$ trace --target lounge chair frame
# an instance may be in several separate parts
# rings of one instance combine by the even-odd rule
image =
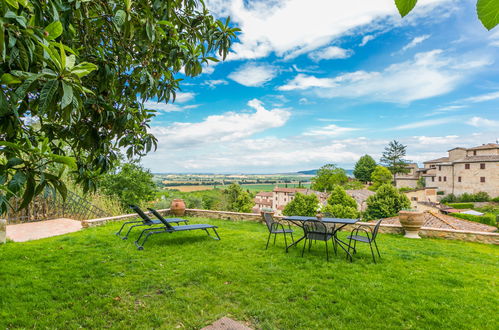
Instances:
[[[148,208],[164,225],[164,227],[147,228],[143,230],[135,242],[135,244],[139,250],[143,250],[145,244],[151,235],[165,233],[170,233],[182,231],[200,230],[204,230],[208,236],[216,240],[221,240],[221,239],[216,229],[218,227],[213,225],[203,224],[183,225],[173,226],[154,209]],[[210,234],[209,229],[213,230],[216,237]]]

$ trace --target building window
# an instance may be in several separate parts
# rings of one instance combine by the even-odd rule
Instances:
[[[419,199],[416,197],[411,197],[412,202],[413,201],[417,201]]]
[[[446,176],[444,176],[443,179],[444,182],[446,182]]]
[[[485,183],[485,177],[480,177],[480,181],[481,183]]]
[[[480,169],[485,169],[485,163],[481,163],[480,165]]]
[[[431,178],[433,183],[435,181],[435,177],[434,177]]]
[[[439,171],[441,171],[441,165],[439,165],[438,168]]]
[[[463,182],[460,180],[462,180],[460,176],[458,178],[458,182]]]
[[[475,149],[473,152],[474,157],[475,156],[477,155],[477,151]]]
[[[430,168],[434,169],[435,167],[436,169],[436,165],[430,165]]]
[[[442,177],[440,175],[438,178],[439,183],[441,180],[442,182]]]
[[[470,164],[465,164],[465,169],[470,169]]]

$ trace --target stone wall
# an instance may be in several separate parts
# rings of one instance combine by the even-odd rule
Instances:
[[[499,245],[499,233],[492,233],[468,231],[456,230],[438,229],[434,228],[422,227],[419,234],[422,237],[450,239]],[[189,217],[196,217],[209,218],[233,221],[249,221],[262,222],[262,218],[260,214],[208,210],[192,209],[187,209],[185,215]],[[96,219],[82,221],[82,226],[85,228],[101,225],[113,221],[120,221],[138,218],[137,214],[129,214],[119,216]],[[395,234],[404,234],[404,230],[400,225],[390,224],[381,224],[379,231],[380,233]],[[359,222],[355,225],[344,226],[343,230],[350,231],[357,225],[365,225],[373,228],[376,224],[369,222]],[[163,215],[170,215],[170,209],[157,210]],[[275,216],[276,219],[281,219],[283,217]],[[147,215],[151,212],[145,212]]]
[[[117,216],[100,218],[87,220],[82,220],[82,228],[86,228],[103,225],[109,222],[126,220],[135,219],[139,218],[138,214],[134,213],[130,213],[132,214],[128,214]],[[160,214],[164,216],[169,214],[170,210],[171,209],[160,209],[162,210],[157,210]],[[147,215],[151,215],[151,211],[146,211],[148,212],[143,212]]]

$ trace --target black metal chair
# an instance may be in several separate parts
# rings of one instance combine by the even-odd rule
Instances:
[[[309,243],[309,252],[310,250],[312,241],[324,241],[325,243],[327,261],[329,261],[328,244],[328,240],[333,238],[333,234],[322,221],[318,220],[308,220],[303,223],[304,234],[305,240],[304,245],[302,251],[302,258],[308,241]]]
[[[291,234],[292,243],[294,243],[293,232],[294,232],[288,224],[289,229],[284,228],[284,225],[280,223],[275,221],[272,215],[272,213],[264,212],[263,211],[262,216],[266,224],[269,231],[268,240],[267,239],[266,249],[268,249],[268,247],[271,235],[274,234],[274,244],[275,246],[277,234],[284,234],[284,238],[286,247],[286,249],[288,245],[287,242],[287,234]]]
[[[356,253],[356,242],[368,243],[370,247],[372,256],[374,263],[376,263],[375,256],[372,246],[373,242],[380,259],[381,257],[379,250],[377,246],[376,239],[380,225],[383,219],[379,219],[373,229],[371,226],[364,225],[360,225],[353,229],[351,234],[346,238],[349,239],[348,253],[352,247],[354,254]],[[367,236],[359,235],[359,230],[366,234]],[[352,246],[352,240],[355,244]],[[350,258],[352,261],[352,257],[350,254]]]
[[[173,226],[154,209],[149,208],[150,211],[161,221],[164,226],[162,227],[149,228],[143,230],[138,238],[135,242],[135,244],[139,250],[143,250],[146,242],[151,235],[163,233],[171,233],[183,231],[200,230],[204,230],[208,235],[216,240],[220,240],[220,236],[218,234],[216,230],[217,226],[207,224],[203,224],[183,225]],[[212,229],[216,236],[216,237],[210,235],[208,229]],[[143,236],[144,236],[142,242],[140,242]]]
[[[130,221],[124,223],[116,234],[116,235],[124,240],[126,240],[132,229],[136,227],[147,226],[160,225],[164,224],[159,220],[153,220],[142,211],[138,206],[134,205],[130,205],[130,209],[131,208],[140,216],[142,220]],[[188,220],[177,218],[170,218],[166,221],[176,224],[183,223],[187,224]],[[121,237],[121,233],[127,224],[135,224],[128,228],[127,234]]]

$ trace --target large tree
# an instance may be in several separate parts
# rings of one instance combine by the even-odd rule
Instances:
[[[156,190],[156,186],[153,181],[153,176],[150,171],[145,169],[137,163],[125,163],[120,165],[102,177],[99,183],[99,186],[102,192],[119,200],[123,207],[126,207],[131,204],[135,204],[139,205],[154,199]]]
[[[188,76],[195,76],[201,73],[203,63],[217,60],[214,56],[225,58],[238,29],[231,27],[228,20],[222,21],[214,19],[206,9],[202,0],[94,0],[90,1],[74,0],[8,0],[0,2],[0,163],[0,214],[6,211],[10,197],[22,195],[22,207],[49,185],[65,195],[66,189],[61,177],[66,167],[70,168],[76,180],[87,190],[95,187],[96,178],[111,169],[118,158],[118,151],[123,148],[129,158],[140,157],[156,147],[156,140],[149,130],[149,124],[154,113],[144,106],[144,102],[151,99],[160,102],[174,101],[181,80],[177,74],[181,70]]]
[[[252,196],[239,185],[234,183],[227,188],[223,190],[223,194],[226,200],[226,206],[227,210],[237,212],[250,213],[254,204]]]
[[[381,186],[385,184],[391,184],[393,180],[393,176],[391,172],[385,167],[378,165],[373,172],[371,176],[372,185],[368,188],[371,190],[375,191]]]
[[[330,192],[334,189],[335,185],[340,185],[345,184],[348,180],[345,170],[337,167],[333,164],[326,164],[318,170],[316,176],[312,178],[312,182],[311,189],[318,191]]]
[[[409,172],[408,166],[407,168],[408,161],[404,159],[406,154],[406,150],[407,146],[404,145],[393,139],[385,148],[381,158],[380,163],[389,169],[392,174],[405,173]]]
[[[371,176],[377,165],[375,160],[370,156],[366,154],[359,159],[355,165],[353,173],[356,179],[357,179],[365,183],[371,181]]]

